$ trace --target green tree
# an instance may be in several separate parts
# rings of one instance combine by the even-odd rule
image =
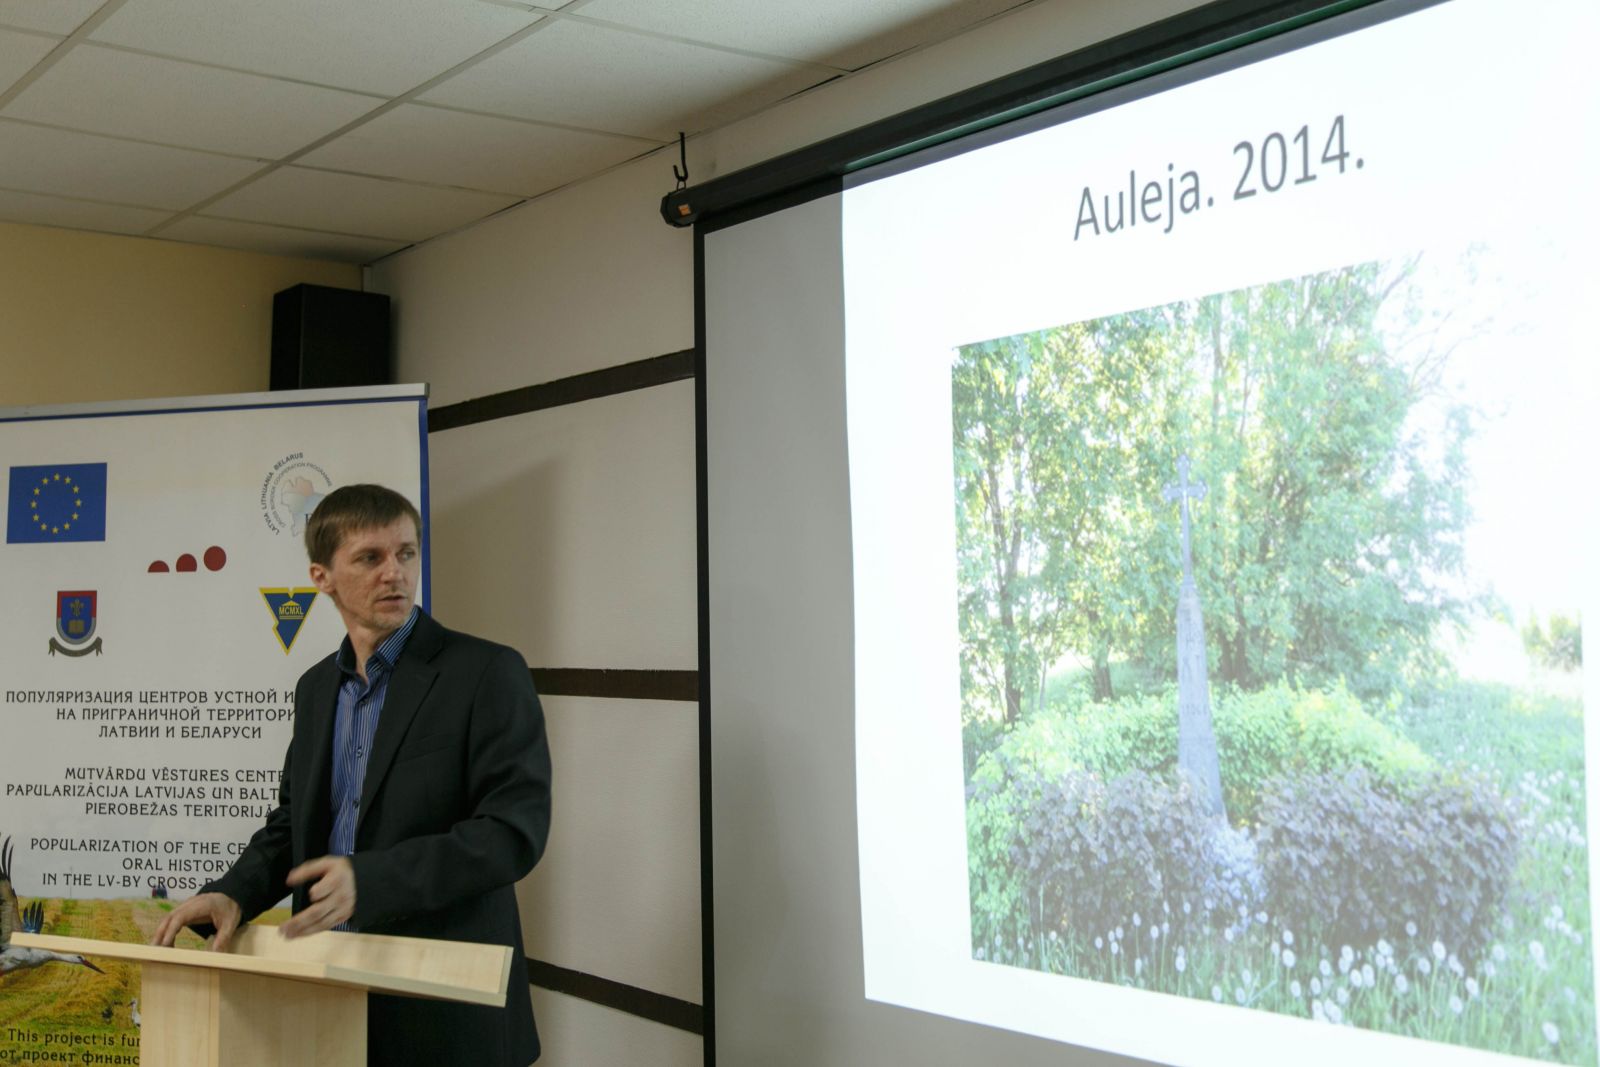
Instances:
[[[1109,663],[1120,658],[1172,677],[1179,562],[1177,513],[1160,496],[1184,453],[1212,491],[1195,509],[1194,556],[1215,680],[1250,690],[1283,678],[1307,686],[1343,680],[1358,694],[1384,693],[1433,659],[1432,638],[1439,625],[1463,622],[1477,602],[1460,592],[1461,536],[1468,520],[1464,445],[1472,430],[1469,412],[1448,402],[1440,383],[1450,347],[1437,343],[1437,309],[1415,283],[1414,264],[1366,264],[961,348],[952,374],[963,689],[967,718],[1014,722],[1050,664],[1073,651],[1091,668],[1097,700],[1111,697]]]
[[[1117,634],[1137,630],[1132,604],[1108,594],[1138,581],[1139,562],[1121,550],[1146,518],[1143,505],[1121,488],[1147,461],[1152,374],[1165,363],[1165,353],[1144,338],[1108,352],[1096,345],[1085,326],[1074,326],[963,346],[953,369],[953,432],[955,461],[963,689],[968,718],[991,718],[1010,723],[1021,717],[1025,699],[1041,686],[1045,669],[1070,648],[1090,657],[1101,696],[1110,697],[1109,661]]]
[[[1547,629],[1541,625],[1536,615],[1531,615],[1521,634],[1525,649],[1531,659],[1548,668],[1565,671],[1574,671],[1582,667],[1582,633],[1581,616],[1569,617],[1558,613],[1551,615]]]

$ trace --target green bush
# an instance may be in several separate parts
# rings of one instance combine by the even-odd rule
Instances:
[[[975,949],[996,962],[1029,963],[1048,935],[1078,935],[1084,943],[1097,936],[1120,939],[1119,929],[1135,937],[1141,922],[1169,922],[1169,932],[1202,919],[1201,899],[1211,892],[1221,866],[1211,847],[1217,830],[1184,784],[1172,784],[1140,771],[1108,781],[1082,769],[1046,774],[1002,760],[985,761],[990,775],[978,782],[969,808]]]
[[[1213,714],[1225,801],[1231,821],[1244,826],[1255,822],[1258,795],[1267,781],[1290,772],[1318,773],[1362,766],[1378,779],[1395,783],[1430,769],[1431,761],[1417,746],[1365,712],[1357,698],[1341,687],[1325,691],[1302,691],[1278,684],[1253,693],[1226,691],[1213,695]],[[1134,771],[1163,775],[1176,768],[1177,746],[1176,692],[1170,691],[1085,707],[1072,714],[1045,713],[1012,730],[994,750],[1015,764],[1036,771],[1074,769],[1095,772],[1109,780]]]
[[[1340,772],[1302,773],[1274,780],[1261,795],[1257,846],[1270,912],[1291,929],[1314,935],[1327,945],[1374,943],[1379,938],[1402,943],[1413,929],[1425,944],[1436,940],[1466,960],[1487,944],[1517,865],[1519,836],[1512,811],[1496,788],[1486,780],[1431,772],[1395,787],[1360,767]]]
[[[1286,774],[1338,772],[1350,768],[1364,768],[1378,781],[1397,784],[1429,770],[1431,762],[1420,748],[1364,711],[1358,699],[1341,686],[1325,691],[1302,692],[1279,684],[1253,693],[1226,692],[1213,702],[1225,803],[1232,821],[1243,824],[1255,823],[1260,794],[1270,780]]]
[[[1009,731],[991,751],[978,759],[968,790],[968,867],[973,906],[973,945],[1009,957],[1038,933],[1035,925],[1044,910],[1014,861],[1014,850],[1048,853],[1053,844],[1033,839],[1051,802],[1062,802],[1065,780],[1080,791],[1088,788],[1079,778],[1092,775],[1109,784],[1131,774],[1170,780],[1176,767],[1177,739],[1176,693],[1169,691],[1083,708],[1075,713],[1044,713]],[[1432,764],[1419,748],[1364,712],[1356,698],[1344,689],[1304,692],[1280,684],[1254,693],[1222,692],[1213,701],[1224,797],[1233,824],[1254,826],[1262,793],[1270,781],[1289,775],[1336,773],[1358,767],[1393,790],[1428,771]]]

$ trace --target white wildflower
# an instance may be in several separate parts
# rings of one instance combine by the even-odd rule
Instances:
[[[1174,964],[1177,971],[1181,974],[1186,970],[1187,964],[1186,957],[1180,953],[1175,959]]]
[[[1363,976],[1360,969],[1352,969],[1349,974],[1348,979],[1352,988],[1361,988],[1363,984]]]
[[[1318,999],[1313,999],[1311,1006],[1313,1020],[1320,1022],[1327,1022],[1327,1018],[1323,1002]]]
[[[1554,1045],[1558,1043],[1560,1034],[1558,1029],[1554,1023],[1547,1021],[1542,1024],[1542,1030],[1545,1038],[1549,1044]]]
[[[1282,932],[1282,940],[1285,945],[1293,945],[1294,941],[1294,936],[1289,929],[1284,929]]]
[[[1415,937],[1417,934],[1417,927],[1415,921],[1408,921],[1405,925],[1405,929],[1408,937]]]
[[[1393,955],[1393,948],[1391,944],[1384,939],[1379,939],[1376,945],[1377,950],[1380,956],[1388,957]]]
[[[1464,1004],[1459,996],[1452,994],[1449,1000],[1449,1006],[1453,1014],[1460,1015],[1464,1009]]]
[[[1497,968],[1495,964],[1492,960],[1483,961],[1482,972],[1486,978],[1494,978],[1497,974]]]
[[[1404,974],[1397,974],[1394,978],[1394,989],[1397,994],[1404,995],[1408,992],[1409,986],[1409,982]]]
[[[1236,987],[1235,994],[1235,999],[1238,1004],[1242,1006],[1246,1003],[1247,997],[1246,990],[1242,987]]]
[[[1223,993],[1220,985],[1214,984],[1211,991],[1212,999],[1217,1002],[1221,1002],[1223,998]]]
[[[1290,948],[1284,948],[1281,953],[1281,960],[1284,967],[1292,968],[1296,962],[1296,955]]]
[[[1137,928],[1141,926],[1141,917],[1138,912],[1134,912],[1132,916],[1132,925]]]
[[[1343,1021],[1341,1008],[1337,1004],[1329,1003],[1325,1005],[1328,1020],[1337,1025]]]
[[[1371,963],[1364,963],[1360,970],[1365,985],[1369,988],[1375,986],[1375,972]]]
[[[1442,962],[1446,959],[1447,951],[1445,947],[1441,942],[1436,940],[1432,945],[1432,952],[1435,960]]]
[[[1100,936],[1096,936],[1094,940],[1094,945],[1097,950],[1103,949],[1103,940]]]
[[[1480,994],[1480,986],[1475,977],[1468,977],[1465,982],[1465,988],[1470,999],[1476,999]]]
[[[1317,977],[1313,976],[1310,981],[1310,987],[1312,994],[1321,996],[1322,991],[1322,981]]]
[[[1332,971],[1332,967],[1330,963],[1326,958],[1319,962],[1319,971],[1323,977],[1331,977]]]
[[[1341,1005],[1347,1004],[1349,1000],[1349,990],[1342,986],[1335,989],[1335,997]]]
[[[1292,996],[1298,999],[1302,996],[1302,988],[1299,980],[1292,980],[1289,986],[1289,990]]]
[[[1496,943],[1491,950],[1492,959],[1496,962],[1504,962],[1507,957],[1507,953],[1503,945]]]
[[[1416,963],[1417,971],[1423,975],[1431,974],[1432,968],[1430,961],[1426,958],[1419,958]]]

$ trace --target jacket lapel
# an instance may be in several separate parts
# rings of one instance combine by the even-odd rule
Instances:
[[[331,829],[331,761],[340,674],[332,656],[318,665],[309,683],[307,708],[296,711],[307,716],[309,743],[303,779],[292,783],[291,810],[297,819],[306,855],[295,860],[325,854]],[[301,768],[291,768],[291,772],[299,772]]]
[[[397,662],[385,696],[363,784],[357,827],[358,841],[360,830],[385,779],[409,727],[438,674],[429,662],[442,643],[443,629],[420,609],[417,622]]]

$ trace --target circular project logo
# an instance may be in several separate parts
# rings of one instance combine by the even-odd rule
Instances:
[[[286,533],[295,537],[302,536],[308,518],[332,486],[331,478],[322,467],[305,459],[303,452],[294,452],[277,461],[264,478],[261,486],[259,504],[265,524],[273,533]]]

